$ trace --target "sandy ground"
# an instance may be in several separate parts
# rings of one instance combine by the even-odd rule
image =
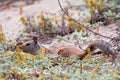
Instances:
[[[14,39],[18,36],[20,32],[23,28],[22,26],[23,26],[20,21],[20,17],[21,15],[19,13],[19,8],[10,7],[10,8],[5,10],[1,12],[0,13],[0,24],[2,24],[3,30],[5,34],[7,39],[9,40],[13,40]],[[60,9],[58,5],[58,4],[57,0],[42,0],[38,2],[36,2],[33,4],[28,6],[24,6],[23,9],[23,15],[35,15],[40,14],[41,11],[53,13],[57,13]],[[20,3],[19,5],[21,5]]]
[[[1,12],[0,13],[0,24],[2,24],[4,33],[5,33],[7,39],[10,40],[14,40],[19,34],[21,30],[22,32],[23,27],[24,28],[20,21],[21,14],[20,16],[19,12],[19,8],[11,7],[10,8],[5,10]],[[38,3],[38,1],[33,4],[28,6],[24,6],[23,9],[23,15],[39,15],[41,11],[43,11],[49,13],[56,13],[56,14],[60,12],[60,10],[57,0],[40,0]],[[117,25],[113,24],[112,24],[107,27],[104,26],[100,27],[98,32],[104,35],[109,36],[115,36],[115,31],[116,27],[112,27]],[[84,5],[84,4],[83,0],[77,2],[77,0],[75,2],[71,0],[70,0],[73,5]],[[80,11],[82,15],[83,12],[83,16],[82,16],[84,19],[84,13],[87,13],[88,16],[88,12],[87,9],[82,10],[84,11]],[[63,6],[67,6],[68,5],[64,3],[63,0],[60,0]],[[98,38],[94,38],[94,36],[89,37],[92,39],[94,39],[92,38],[96,39]],[[22,4],[17,4],[20,5]]]

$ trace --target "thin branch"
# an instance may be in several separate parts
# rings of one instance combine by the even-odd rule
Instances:
[[[9,1],[2,2],[0,5],[0,11],[5,10],[5,9],[9,7],[7,6],[11,4],[16,0],[7,0]]]
[[[71,17],[68,13],[68,12],[65,11],[60,2],[60,0],[58,0],[58,3],[61,9],[64,13],[66,16],[67,14],[67,18],[68,17],[77,23],[82,26],[87,30],[95,34],[105,38],[113,40],[113,38],[103,35],[93,31],[90,29],[86,27],[82,24],[80,23],[76,20]]]

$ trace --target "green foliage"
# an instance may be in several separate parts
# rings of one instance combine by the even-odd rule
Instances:
[[[29,59],[30,55],[26,53],[24,55],[23,51],[22,54],[20,51],[21,57],[23,53],[23,56],[24,56],[21,62],[16,62],[17,58],[18,59],[17,55],[19,55],[19,51],[18,49],[16,54],[16,52],[9,52],[9,55],[8,52],[4,52],[4,54],[0,54],[1,55],[0,62],[0,78],[3,79],[18,79],[31,80],[35,79],[42,80],[63,80],[62,78],[70,80],[76,79],[74,80],[104,80],[102,79],[109,80],[115,80],[120,79],[119,76],[119,71],[117,72],[113,70],[115,68],[108,63],[105,63],[105,59],[101,58],[103,57],[97,59],[93,58],[89,59],[87,58],[83,59],[82,64],[82,73],[80,73],[81,68],[80,64],[80,60],[76,57],[70,59],[69,64],[66,58],[63,58],[56,54],[48,54],[45,56],[43,56],[40,54],[34,57],[34,60]],[[96,73],[95,71],[96,71],[95,67],[98,66],[99,68]],[[94,76],[90,77],[94,74]],[[25,59],[27,60],[24,60]]]
[[[120,1],[116,0],[109,0],[105,5],[107,9],[107,10],[103,12],[104,16],[111,19],[119,19],[120,17],[120,4],[119,6]]]

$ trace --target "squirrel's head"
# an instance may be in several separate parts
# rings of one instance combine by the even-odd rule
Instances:
[[[39,52],[40,46],[37,41],[37,38],[35,37],[34,36],[32,40],[24,41],[20,42],[17,44],[23,52],[29,53],[35,55],[37,55]]]

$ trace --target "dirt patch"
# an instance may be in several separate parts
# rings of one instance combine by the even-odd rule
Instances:
[[[16,37],[17,39],[17,37],[24,28],[20,21],[21,14],[20,16],[19,11],[19,7],[17,8],[13,7],[9,7],[9,8],[1,12],[0,13],[0,21],[3,26],[3,30],[5,34],[7,39],[10,40],[14,40]],[[33,4],[28,6],[24,6],[23,9],[23,15],[36,15],[40,14],[41,10],[42,11],[49,13],[57,13],[59,11],[59,7],[57,3],[57,0],[51,0],[53,1],[49,0],[42,0],[40,1],[38,3],[38,1]],[[20,3],[19,5],[21,5]]]

